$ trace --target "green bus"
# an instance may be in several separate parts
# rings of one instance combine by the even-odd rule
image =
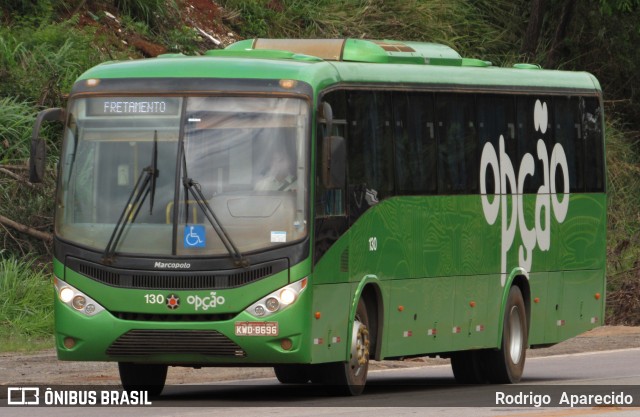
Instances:
[[[318,383],[348,395],[363,392],[370,360],[434,356],[450,358],[455,379],[464,383],[515,383],[522,377],[527,348],[547,347],[600,325],[604,316],[606,211],[602,94],[598,81],[588,73],[543,70],[528,63],[500,69],[483,60],[464,58],[446,46],[431,43],[345,39],[307,40],[259,39],[242,41],[200,56],[164,55],[151,59],[104,63],[86,71],[73,86],[66,109],[47,109],[38,115],[32,138],[31,179],[42,179],[47,151],[39,134],[44,120],[64,123],[62,152],[58,166],[54,242],[55,340],[59,360],[118,362],[123,388],[143,387],[158,395],[164,387],[168,367],[272,366],[281,383]]]

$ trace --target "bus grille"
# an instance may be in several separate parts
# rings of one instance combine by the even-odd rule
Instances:
[[[199,354],[209,356],[246,357],[246,352],[231,340],[217,331],[209,330],[145,330],[139,329],[130,331],[121,336],[107,349],[106,353],[111,356],[133,356],[137,357],[166,354]]]
[[[110,311],[110,313],[119,319],[130,321],[144,321],[167,322],[206,322],[227,321],[233,319],[236,315],[231,313],[213,314],[168,314],[146,313],[120,312],[114,311]]]
[[[222,289],[239,287],[272,275],[288,268],[288,261],[284,259],[253,266],[247,269],[231,270],[224,270],[212,272],[194,271],[144,271],[113,268],[73,258],[68,258],[67,267],[79,273],[99,282],[116,287],[142,289],[182,290],[191,289]]]

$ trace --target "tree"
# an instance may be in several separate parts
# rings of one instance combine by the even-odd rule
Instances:
[[[542,28],[546,7],[546,0],[532,0],[531,5],[531,11],[527,28],[523,41],[521,52],[529,59],[533,59],[535,56]]]
[[[567,36],[568,28],[573,18],[576,5],[576,0],[565,0],[562,9],[557,27],[553,39],[552,43],[547,55],[545,66],[551,68],[555,68],[558,64],[560,50]]]

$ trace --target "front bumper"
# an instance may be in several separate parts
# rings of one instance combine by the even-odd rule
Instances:
[[[191,321],[194,317],[187,315],[166,316],[136,315],[129,317],[118,317],[107,309],[91,316],[84,315],[55,297],[55,335],[58,358],[62,360],[85,361],[111,361],[193,366],[207,366],[224,365],[237,366],[248,365],[255,366],[288,363],[310,363],[310,350],[309,341],[311,288],[307,288],[290,307],[262,319],[254,317],[243,310],[239,313],[214,316],[214,321]],[[236,323],[261,322],[278,322],[278,332],[277,336],[267,335],[236,336]]]

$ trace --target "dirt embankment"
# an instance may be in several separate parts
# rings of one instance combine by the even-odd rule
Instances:
[[[57,361],[54,350],[47,350],[32,354],[0,353],[0,385],[30,384],[53,385],[57,384],[72,385],[115,385],[119,384],[117,364],[100,362],[69,362]],[[533,357],[640,347],[640,327],[604,326],[549,348],[529,350],[527,356]],[[169,369],[167,384],[199,383],[274,376],[272,368],[208,368],[196,369],[177,367]],[[449,363],[444,359],[414,358],[406,361],[390,361],[372,362],[372,370],[406,367],[426,366]]]

